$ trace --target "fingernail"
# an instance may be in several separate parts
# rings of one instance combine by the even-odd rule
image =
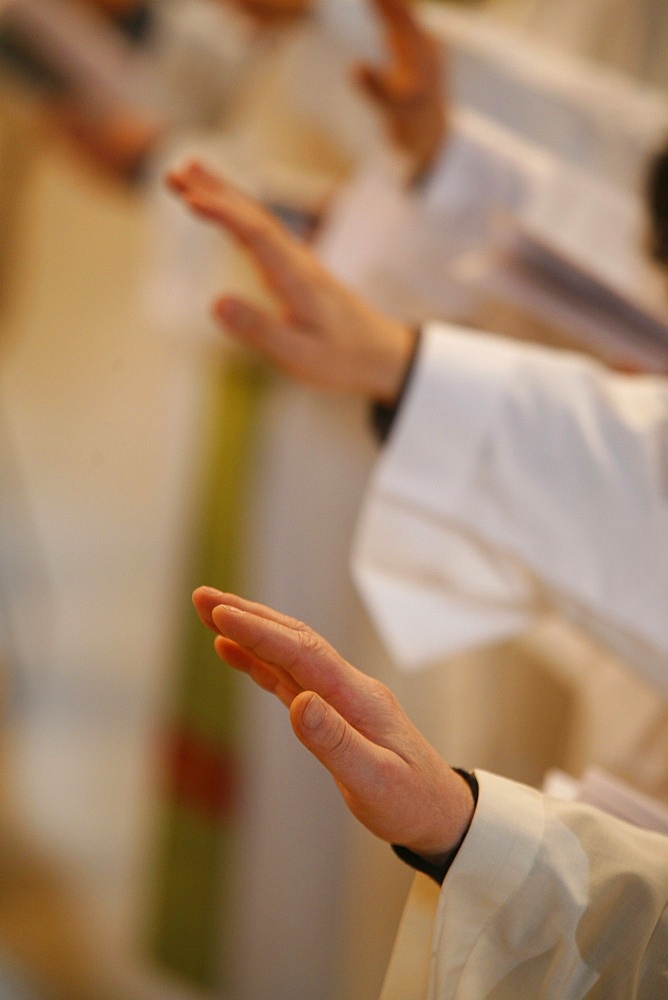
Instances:
[[[317,695],[313,694],[305,708],[302,714],[302,722],[305,728],[312,731],[319,727],[323,721],[326,713],[326,707],[323,701]]]

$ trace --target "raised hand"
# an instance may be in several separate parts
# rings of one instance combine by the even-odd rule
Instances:
[[[325,640],[306,625],[265,606],[205,587],[194,592],[193,600],[202,622],[215,632],[214,647],[224,663],[249,675],[258,686],[273,693],[289,708],[293,732],[333,776],[349,809],[371,832],[390,843],[400,843],[437,865],[464,836],[474,810],[472,795],[465,781],[444,762],[406,716],[389,688],[346,662]]]
[[[414,333],[403,325],[377,312],[330,276],[303,242],[291,235],[271,214],[250,198],[194,161],[168,175],[167,183],[195,213],[222,226],[247,250],[277,302],[276,312],[266,311],[239,297],[225,295],[215,303],[214,313],[232,336],[261,354],[285,373],[315,388],[362,393],[378,402],[391,403],[395,400],[414,344]]]
[[[65,143],[75,156],[87,167],[102,175],[114,180],[129,181],[136,179],[143,165],[152,153],[164,130],[160,123],[140,116],[128,109],[118,108],[93,115],[72,99],[58,98],[45,103],[42,116],[46,129]]]
[[[355,73],[358,83],[371,96],[386,121],[391,136],[400,149],[409,156],[416,174],[428,168],[441,145],[447,132],[447,115],[444,76],[444,51],[438,41],[421,25],[411,9],[411,0],[372,0],[385,31],[389,62],[384,66],[359,65]]]

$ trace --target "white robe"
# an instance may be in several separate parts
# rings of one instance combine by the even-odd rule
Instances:
[[[441,890],[423,876],[417,877],[409,898],[380,1000],[515,1000],[519,998],[578,1000],[584,996],[609,1000],[656,1000],[665,994],[668,981],[668,838],[642,830],[584,806],[551,799],[529,788],[479,771],[480,798],[471,828]]]
[[[601,308],[593,298],[596,284],[645,307],[668,325],[668,304],[664,275],[650,260],[646,251],[646,212],[641,197],[574,165],[471,110],[460,108],[451,113],[452,126],[429,175],[419,188],[406,191],[398,162],[377,159],[360,171],[337,198],[319,243],[320,254],[334,272],[382,308],[413,324],[432,318],[455,319],[486,328],[480,309],[492,310],[494,329],[537,340],[549,339],[597,354],[610,364],[627,358],[644,367],[661,369],[665,363],[665,344],[648,345],[624,316]],[[516,250],[518,233],[529,235],[572,271],[571,285],[562,279],[556,291]],[[577,282],[590,281],[591,302],[577,292]]]
[[[489,0],[489,10],[521,26],[533,35],[570,51],[614,67],[640,79],[664,86],[668,85],[668,10],[661,0],[554,0],[548,3],[535,0],[519,3],[515,0]]]
[[[662,378],[619,376],[577,354],[552,351],[436,324],[426,328],[418,362],[389,443],[377,465],[361,517],[355,552],[355,576],[379,627],[397,658],[409,667],[431,661],[469,644],[485,642],[522,631],[535,616],[556,609],[619,653],[644,677],[668,691],[668,618],[665,613],[668,590],[668,384]]]

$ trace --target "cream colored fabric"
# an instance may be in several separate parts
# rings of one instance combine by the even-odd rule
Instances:
[[[460,108],[452,113],[451,130],[430,173],[417,190],[406,191],[397,167],[379,159],[359,172],[336,199],[320,242],[320,254],[342,279],[362,290],[382,308],[413,324],[435,318],[455,319],[519,337],[585,349],[611,363],[629,359],[646,368],[662,369],[665,351],[643,339],[622,312],[603,308],[595,282],[668,320],[665,278],[646,253],[646,213],[641,197],[565,161],[552,152],[471,111]],[[555,287],[517,246],[519,232],[550,251],[563,276]],[[565,263],[578,273],[566,295]],[[581,292],[583,280],[589,280],[591,294],[587,299]]]
[[[632,827],[586,806],[552,800],[522,785],[479,771],[480,797],[473,824],[440,893],[417,885],[409,898],[381,1000],[515,1000],[519,997],[574,999],[587,996],[618,1000],[662,997],[668,985],[668,841],[662,836]],[[427,959],[424,937],[431,938],[431,959]]]
[[[489,0],[487,7],[491,12],[524,28],[533,36],[545,40],[569,51],[583,55],[628,73],[632,76],[666,86],[668,82],[667,60],[668,44],[668,10],[662,0],[554,0],[549,3],[538,0]],[[611,23],[616,27],[610,31]]]
[[[489,6],[460,7],[445,3],[426,4],[425,17],[449,47],[454,96],[459,102],[502,123],[530,139],[543,144],[571,162],[633,189],[643,180],[647,156],[661,142],[668,126],[668,106],[664,89],[649,85],[591,58],[593,54],[587,44],[579,49],[528,24],[534,12],[519,12],[516,19],[494,9],[506,0],[493,0]],[[573,11],[608,4],[609,12],[598,21],[599,25],[613,24],[612,5],[623,1],[629,18],[642,18],[651,3],[664,8],[663,0],[640,0],[636,3],[619,0],[528,0],[527,6],[538,9],[538,16],[547,21],[554,16],[553,27],[564,36],[580,18]],[[661,27],[647,39],[655,48],[657,68],[665,83],[665,28]],[[603,45],[627,44],[621,23],[614,19],[615,30],[606,30]],[[665,26],[666,10],[654,18]],[[507,0],[519,6],[520,0]]]

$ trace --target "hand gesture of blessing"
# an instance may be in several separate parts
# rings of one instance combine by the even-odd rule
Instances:
[[[297,737],[333,776],[347,805],[355,817],[381,839],[402,845],[438,865],[460,841],[470,822],[474,806],[469,784],[448,766],[408,719],[389,688],[350,665],[320,636],[304,624],[263,605],[203,586],[194,592],[193,600],[202,622],[215,632],[214,647],[224,663],[249,675],[256,684],[278,697],[289,709],[292,726]]]

